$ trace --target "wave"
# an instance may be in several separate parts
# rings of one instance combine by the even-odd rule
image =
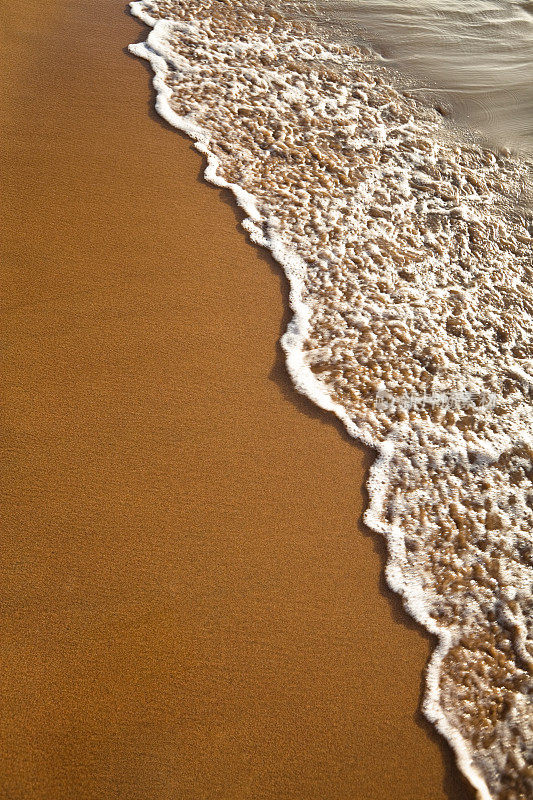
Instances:
[[[533,726],[528,703],[532,685],[533,473],[532,221],[529,207],[530,177],[527,165],[507,152],[494,152],[446,128],[439,113],[399,88],[367,50],[327,39],[296,5],[278,8],[244,0],[141,0],[130,5],[133,13],[152,28],[147,40],[129,49],[152,64],[158,114],[192,138],[207,159],[206,180],[231,190],[246,216],[243,226],[255,242],[269,249],[289,277],[292,319],[281,341],[295,388],[341,419],[349,433],[378,452],[368,482],[370,502],[364,521],[388,541],[387,581],[413,616],[439,639],[428,668],[423,711],[454,749],[459,766],[483,800],[527,800],[533,789],[531,770]]]
[[[326,26],[338,25],[346,36],[363,36],[382,54],[388,67],[394,64],[404,73],[403,80],[409,75],[413,85],[421,92],[431,91],[440,98],[455,120],[476,128],[495,146],[499,144],[521,150],[522,156],[530,159],[533,154],[533,133],[531,127],[533,108],[533,62],[531,58],[531,43],[533,32],[533,19],[522,3],[515,0],[433,0],[422,2],[407,2],[403,0],[316,0]]]

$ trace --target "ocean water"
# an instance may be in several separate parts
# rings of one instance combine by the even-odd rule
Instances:
[[[400,70],[412,79],[412,86],[419,96],[437,103],[458,122],[479,129],[493,145],[508,146],[533,157],[533,0],[342,0],[321,0],[324,21],[334,19],[345,28],[369,40],[383,64]]]
[[[269,249],[288,275],[293,318],[281,340],[295,388],[338,416],[352,436],[376,450],[368,485],[367,525],[386,536],[389,553],[386,578],[411,614],[439,639],[427,670],[424,712],[455,749],[458,765],[483,799],[528,800],[533,796],[532,634],[533,586],[533,290],[531,170],[522,123],[513,132],[522,143],[515,147],[503,127],[466,130],[457,105],[449,114],[434,91],[420,90],[419,75],[402,63],[401,52],[386,57],[371,46],[380,32],[358,31],[357,6],[239,0],[139,0],[131,10],[152,28],[145,43],[130,46],[132,51],[152,64],[159,114],[191,137],[207,159],[206,180],[230,188],[246,215],[243,226],[255,242]],[[488,2],[483,5],[513,7],[519,4]],[[400,5],[367,3],[377,9]]]

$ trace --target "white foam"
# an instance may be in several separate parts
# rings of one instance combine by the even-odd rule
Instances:
[[[376,450],[378,455],[371,469],[368,485],[370,505],[365,514],[366,523],[387,538],[389,557],[386,573],[389,586],[401,595],[410,614],[429,631],[438,637],[438,645],[432,655],[427,671],[424,713],[454,749],[460,769],[476,789],[480,800],[492,800],[488,785],[474,761],[472,747],[443,711],[441,680],[442,666],[450,649],[458,640],[462,630],[438,625],[432,613],[427,591],[408,557],[405,526],[386,522],[392,474],[397,470],[412,431],[408,419],[396,422],[387,436],[376,435],[372,423],[349,410],[332,396],[332,388],[314,374],[305,346],[311,333],[313,310],[308,299],[309,263],[285,241],[279,219],[267,215],[262,200],[238,184],[223,177],[220,158],[213,151],[213,132],[195,121],[192,115],[181,116],[173,109],[173,92],[169,78],[172,66],[187,70],[186,62],[178,61],[169,40],[180,33],[199,34],[194,25],[157,18],[149,13],[150,2],[131,2],[132,13],[152,28],[146,42],[129,46],[131,52],[149,61],[153,69],[157,111],[168,123],[194,139],[196,148],[208,158],[204,178],[214,185],[230,189],[247,216],[242,225],[256,243],[268,248],[285,272],[290,284],[290,306],[294,314],[281,341],[286,357],[287,368],[296,389],[322,408],[335,414],[343,423],[351,436]],[[413,177],[423,185],[432,185],[431,172],[417,174],[416,166],[423,168],[436,163],[439,156],[436,145],[427,147],[421,143],[422,151],[413,153],[411,176],[392,167],[390,175],[394,182],[396,207],[406,214],[414,214],[417,202],[408,179]],[[450,208],[440,195],[424,198],[424,212],[460,218],[471,222],[477,220],[473,204],[491,205],[495,194],[487,190],[483,196],[470,192],[468,204]],[[366,218],[368,208],[388,175],[386,165],[360,183],[351,199],[355,217]],[[493,441],[477,441],[477,458],[493,462],[513,444],[503,433],[494,434]],[[389,134],[382,124],[364,131],[357,146],[367,148],[370,142],[382,147]],[[412,118],[400,126],[403,136],[421,137],[421,132],[432,131],[432,122],[426,119],[415,125]],[[450,295],[450,287],[427,286],[436,302],[444,302]],[[293,88],[279,93],[279,101],[285,104],[298,101],[303,94]],[[449,451],[466,460],[468,456],[465,440],[458,436]],[[379,208],[373,205],[378,219],[374,226],[385,236],[394,235],[394,227],[385,220],[379,221]],[[380,245],[368,241],[368,255],[360,254],[361,260],[380,258]],[[358,106],[349,113],[364,111],[369,95],[359,90]],[[242,43],[231,51],[235,57],[246,54],[250,44]],[[524,382],[531,381],[530,375],[517,366],[514,373]],[[344,88],[338,99],[338,108],[347,104],[348,92]],[[436,275],[440,267],[440,256],[428,259]],[[424,316],[423,304],[414,303],[412,312]],[[392,328],[400,334],[407,329],[405,321]],[[343,216],[339,210],[331,219],[334,225]],[[427,230],[425,241],[432,243],[436,240]],[[360,315],[353,324],[364,325],[365,317]],[[263,42],[259,48],[268,54],[270,45]],[[312,58],[305,52],[310,40],[302,40],[305,44],[303,57]],[[390,195],[384,201],[386,212],[391,200]],[[347,128],[355,137],[357,125]],[[422,425],[417,435],[426,435]],[[376,303],[375,314],[383,313]],[[338,62],[342,56],[333,54]]]

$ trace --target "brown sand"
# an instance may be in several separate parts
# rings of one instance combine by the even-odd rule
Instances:
[[[0,796],[9,800],[197,800],[228,799],[311,800],[463,800],[471,795],[451,764],[450,755],[416,713],[429,644],[382,586],[383,544],[357,526],[363,506],[362,480],[370,459],[344,436],[336,423],[291,390],[276,343],[286,306],[286,285],[277,268],[236,229],[237,216],[227,196],[200,181],[201,158],[184,138],[154,119],[146,67],[121,49],[146,34],[118,0],[42,2],[15,0],[0,10],[3,31],[3,223],[3,374],[6,380],[2,472],[4,498],[1,675],[3,757]]]

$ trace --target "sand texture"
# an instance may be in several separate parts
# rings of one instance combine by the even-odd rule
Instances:
[[[40,3],[18,0],[2,9],[2,193],[4,197],[2,255],[2,371],[4,403],[2,440],[3,550],[0,580],[2,623],[0,795],[9,800],[391,800],[467,800],[471,796],[444,749],[417,712],[423,669],[430,645],[383,586],[383,544],[360,527],[369,454],[354,446],[335,421],[292,391],[276,341],[287,320],[286,283],[278,268],[238,230],[239,217],[229,197],[201,181],[202,160],[188,141],[154,117],[148,68],[124,49],[147,34],[117,1]]]

